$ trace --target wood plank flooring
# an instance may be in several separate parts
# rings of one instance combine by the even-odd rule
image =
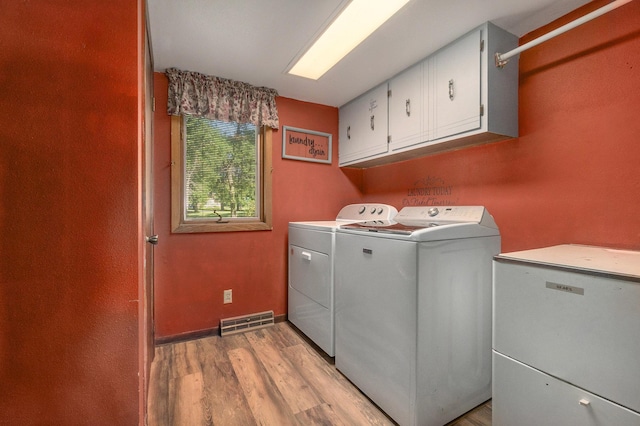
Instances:
[[[159,346],[155,348],[155,358],[151,367],[148,414],[148,426],[183,426],[216,425],[230,426],[267,425],[391,425],[395,424],[335,368],[331,359],[305,338],[289,322],[282,322],[270,327],[221,338],[217,336]],[[449,426],[491,426],[491,403],[488,402],[449,424]]]

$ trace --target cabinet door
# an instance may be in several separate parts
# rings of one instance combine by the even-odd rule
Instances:
[[[389,85],[389,89],[391,94],[389,98],[389,125],[390,147],[391,151],[413,145],[422,141],[422,128],[423,116],[422,93],[422,62],[407,70],[390,80]]]
[[[477,30],[463,37],[444,49],[438,52],[430,59],[434,75],[432,81],[433,86],[429,88],[430,97],[434,110],[434,139],[442,138],[480,128],[480,117],[481,51],[481,30]]]
[[[388,148],[387,136],[388,132],[388,107],[387,84],[384,83],[344,106],[340,108],[339,119],[339,161],[340,165],[387,152]]]

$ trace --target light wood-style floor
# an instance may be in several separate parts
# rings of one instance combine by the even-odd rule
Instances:
[[[155,349],[155,358],[151,367],[148,414],[148,426],[247,425],[389,425],[395,424],[338,371],[330,358],[306,339],[289,322],[282,322],[266,328],[221,338],[217,336],[159,346]],[[491,426],[491,403],[488,402],[453,422],[449,426]]]

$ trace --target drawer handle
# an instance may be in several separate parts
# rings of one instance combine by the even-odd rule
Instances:
[[[579,402],[580,405],[584,406],[588,406],[590,405],[590,401],[589,401],[585,399],[581,399]]]

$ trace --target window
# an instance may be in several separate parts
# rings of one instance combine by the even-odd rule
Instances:
[[[172,169],[171,175],[172,185],[172,232],[179,233],[263,230],[271,230],[271,129],[267,127],[259,128],[251,124],[241,124],[191,116],[171,116]]]

